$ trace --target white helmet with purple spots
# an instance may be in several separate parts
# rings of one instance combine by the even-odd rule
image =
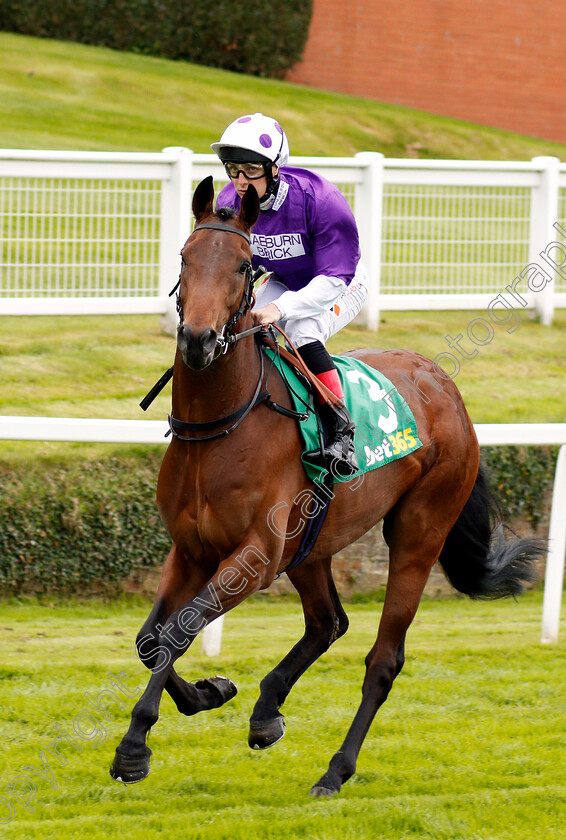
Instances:
[[[212,149],[224,163],[228,161],[239,162],[261,162],[265,164],[275,164],[279,167],[287,165],[289,155],[289,145],[285,133],[277,121],[260,113],[242,116],[230,124],[224,132],[219,142],[211,144]]]

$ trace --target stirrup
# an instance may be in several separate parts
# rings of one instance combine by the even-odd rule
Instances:
[[[359,472],[360,467],[358,463],[354,445],[354,439],[355,425],[345,407],[339,410],[335,410],[333,419],[334,427],[332,438],[325,448],[324,454],[332,465],[332,473],[342,477],[350,477]]]

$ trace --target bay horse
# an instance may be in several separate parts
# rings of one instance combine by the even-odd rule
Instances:
[[[284,736],[284,721],[279,709],[299,677],[347,630],[348,620],[337,594],[331,571],[331,557],[383,519],[383,534],[389,549],[389,577],[376,641],[366,657],[361,703],[345,739],[311,793],[318,796],[335,794],[355,771],[358,754],[373,719],[403,666],[405,636],[416,612],[431,569],[437,560],[456,589],[472,597],[502,597],[520,592],[535,576],[536,561],[542,549],[537,540],[503,540],[500,524],[495,526],[475,432],[458,390],[448,376],[438,384],[438,370],[424,356],[408,351],[357,350],[351,354],[379,370],[399,387],[407,379],[418,384],[411,402],[422,446],[404,457],[367,473],[358,492],[359,478],[335,484],[328,514],[314,548],[301,565],[288,569],[298,547],[313,488],[300,460],[301,442],[297,423],[268,407],[263,354],[253,334],[250,232],[260,212],[256,189],[248,188],[238,213],[213,207],[214,193],[211,177],[198,185],[193,197],[195,228],[182,249],[178,297],[179,323],[173,375],[171,439],[161,467],[157,490],[157,506],[172,539],[151,613],[136,639],[139,657],[152,672],[146,689],[134,706],[129,729],[119,745],[110,772],[115,779],[132,784],[148,776],[150,754],[145,737],[156,722],[163,689],[170,694],[180,712],[188,716],[223,705],[236,694],[236,686],[224,676],[185,682],[173,666],[208,622],[235,607],[253,593],[267,588],[284,570],[301,597],[305,624],[304,636],[261,682],[260,694],[250,719],[249,746],[266,749]],[[286,387],[278,372],[271,372],[269,394],[279,406],[292,408]]]

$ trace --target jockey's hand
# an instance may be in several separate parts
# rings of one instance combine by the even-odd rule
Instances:
[[[254,325],[268,325],[281,320],[282,315],[279,309],[274,303],[270,303],[270,304],[262,308],[256,310],[252,309],[251,312],[252,318]]]

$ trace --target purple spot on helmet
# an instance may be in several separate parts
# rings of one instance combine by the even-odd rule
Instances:
[[[277,131],[282,135],[283,135],[283,131],[281,127],[278,122],[275,122],[274,124]]]
[[[238,119],[237,122],[240,123],[246,123],[252,120],[250,116],[245,116],[243,117]]]
[[[262,134],[259,139],[260,144],[265,148],[268,149],[272,146],[272,140],[270,136],[266,134]]]

